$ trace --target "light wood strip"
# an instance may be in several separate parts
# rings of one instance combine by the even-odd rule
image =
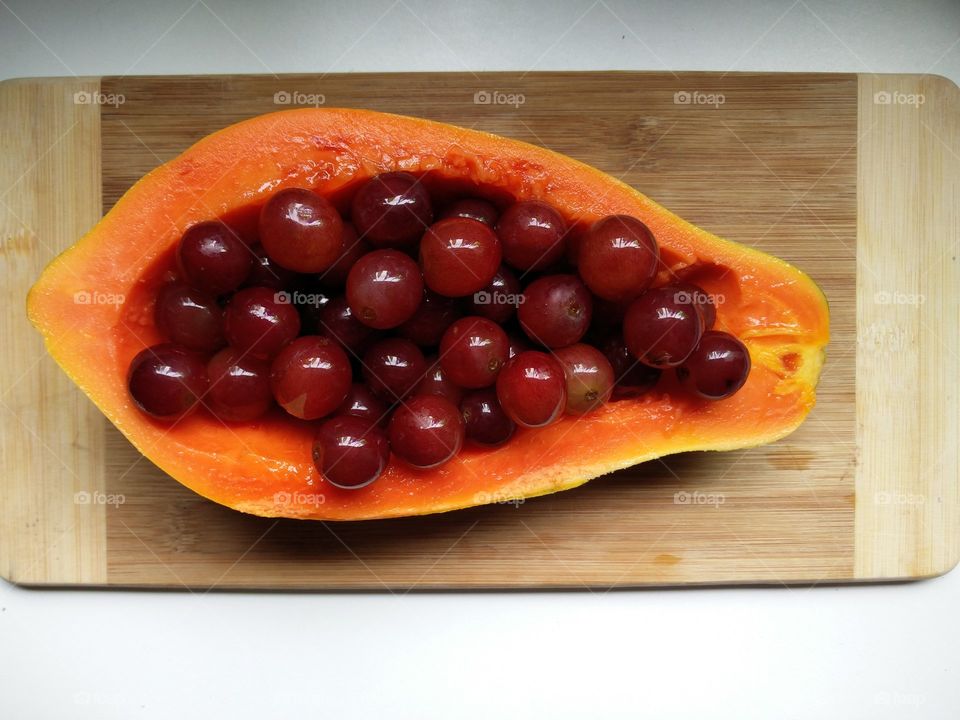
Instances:
[[[960,375],[960,314],[958,310],[960,217],[960,90],[945,78],[914,76],[861,76],[859,98],[858,222],[857,321],[857,437],[859,457],[856,480],[855,571],[857,578],[914,578],[944,573],[960,559],[960,479],[957,454],[960,422],[957,388]]]
[[[102,583],[106,581],[105,483],[103,442],[106,419],[45,354],[39,335],[30,327],[24,312],[26,292],[45,265],[92,226],[101,216],[100,110],[98,105],[99,79],[14,80],[0,83],[0,135],[5,139],[0,159],[0,271],[4,312],[3,341],[0,351],[2,458],[0,464],[5,481],[0,486],[0,574],[20,583]],[[97,288],[89,288],[94,300]]]

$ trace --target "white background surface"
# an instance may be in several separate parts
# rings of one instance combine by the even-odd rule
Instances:
[[[959,571],[932,581],[892,586],[533,593],[429,594],[268,594],[29,591],[0,582],[0,718],[285,717],[310,709],[316,717],[403,718],[523,717],[960,718],[960,575]],[[0,4],[0,76],[261,72],[322,72],[363,70],[624,69],[796,70],[936,73],[960,80],[960,3],[954,2],[707,2],[528,2],[522,7],[354,0],[339,7],[316,2],[60,2],[3,0]]]

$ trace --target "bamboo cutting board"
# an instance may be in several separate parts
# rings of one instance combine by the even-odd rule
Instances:
[[[15,80],[0,84],[0,235],[3,267],[2,466],[0,477],[0,575],[27,585],[99,585],[210,588],[328,588],[615,587],[651,584],[806,583],[927,577],[950,570],[960,556],[960,505],[957,455],[960,363],[957,242],[960,205],[960,141],[957,87],[942,78],[918,76],[624,73],[578,73],[157,77]],[[416,115],[515,137],[560,151],[622,178],[688,220],[729,239],[770,251],[809,272],[831,300],[832,338],[814,412],[797,432],[775,445],[743,451],[674,456],[591,482],[578,489],[514,505],[496,505],[423,518],[346,524],[270,520],[241,515],[195,496],[144,460],[54,365],[24,317],[24,294],[47,262],[89,229],[133,182],[204,135],[248,116],[301,104],[360,107]]]

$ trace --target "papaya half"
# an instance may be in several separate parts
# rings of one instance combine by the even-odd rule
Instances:
[[[49,264],[28,295],[28,318],[43,335],[49,353],[115,425],[152,463],[195,492],[236,510],[257,515],[332,520],[354,520],[425,514],[570,489],[603,474],[673,453],[737,449],[772,442],[792,432],[810,412],[829,334],[826,297],[807,275],[780,259],[717,237],[682,220],[631,187],[581,162],[523,142],[420,119],[349,109],[305,109],[258,116],[210,135],[138,181],[90,232]],[[216,217],[244,236],[253,233],[260,208],[279,189],[305,186],[345,207],[358,183],[390,170],[413,173],[438,192],[468,192],[500,202],[543,199],[559,210],[576,233],[604,216],[619,214],[637,217],[651,229],[660,247],[661,273],[695,283],[718,299],[716,328],[736,335],[748,347],[753,365],[743,389],[721,402],[704,401],[684,392],[671,372],[648,395],[609,403],[583,417],[565,417],[545,429],[519,429],[508,444],[494,449],[467,447],[451,462],[431,470],[416,470],[394,458],[377,482],[358,490],[341,490],[327,483],[311,462],[312,425],[277,410],[252,423],[226,425],[206,412],[196,412],[170,426],[142,414],[127,393],[126,376],[131,359],[145,347],[163,341],[153,319],[154,297],[175,267],[175,245],[188,227]],[[116,302],[77,303],[85,292],[115,298]]]

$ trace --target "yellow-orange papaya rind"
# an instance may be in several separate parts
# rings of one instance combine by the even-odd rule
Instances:
[[[416,515],[541,495],[577,486],[594,477],[672,453],[700,450],[731,450],[772,442],[792,432],[811,410],[830,330],[826,298],[809,276],[780,259],[717,237],[686,222],[620,181],[566,156],[514,140],[425,120],[359,110],[308,108],[255,117],[212,134],[139,180],[86,236],[50,263],[28,296],[28,317],[43,335],[50,354],[127,438],[161,469],[202,496],[241,511],[264,516],[349,520]],[[359,491],[339,491],[323,481],[310,461],[311,426],[274,413],[254,424],[227,426],[201,411],[169,427],[140,414],[127,395],[125,377],[129,361],[143,345],[161,340],[152,321],[152,288],[147,281],[189,225],[263,203],[270,194],[283,187],[306,186],[331,195],[367,177],[395,169],[498,188],[517,199],[545,199],[574,221],[588,223],[607,214],[624,213],[643,220],[656,236],[670,270],[681,274],[709,266],[712,271],[697,279],[709,291],[727,298],[718,307],[718,327],[736,333],[749,347],[754,366],[745,387],[733,397],[717,403],[696,401],[667,378],[649,397],[612,403],[588,416],[564,419],[548,428],[520,432],[507,446],[493,450],[467,449],[453,462],[432,471],[415,471],[395,459],[379,481]],[[78,304],[84,293],[108,298],[106,303]]]

